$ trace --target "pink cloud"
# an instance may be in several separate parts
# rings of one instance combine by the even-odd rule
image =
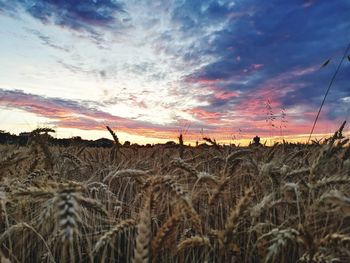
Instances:
[[[7,108],[14,108],[33,113],[39,116],[51,119],[53,124],[63,128],[76,128],[86,130],[104,130],[106,125],[113,127],[118,127],[118,130],[137,135],[143,135],[148,134],[155,138],[173,138],[174,134],[174,127],[162,126],[135,120],[128,119],[113,115],[109,113],[90,107],[83,103],[68,100],[42,97],[37,95],[27,94],[21,91],[6,91],[0,89],[0,106],[4,106]]]
[[[222,114],[218,112],[210,112],[203,109],[198,108],[194,108],[186,111],[191,114],[196,118],[201,121],[203,121],[210,124],[214,124],[220,122],[220,117],[221,119]]]
[[[217,99],[226,100],[230,100],[228,99],[234,98],[239,96],[238,92],[233,92],[223,91],[219,91],[215,93],[214,96]]]
[[[275,77],[264,82],[256,87],[252,93],[242,94],[240,102],[235,106],[234,110],[238,115],[247,116],[247,122],[242,121],[242,125],[247,125],[263,133],[267,133],[271,130],[270,123],[266,121],[268,109],[266,107],[267,100],[269,100],[272,111],[276,118],[273,123],[275,127],[274,129],[276,133],[280,124],[280,116],[283,105],[281,103],[281,99],[285,97],[286,93],[302,88],[305,84],[301,82],[297,83],[293,83],[292,80],[298,77],[313,73],[319,68],[318,65],[306,68],[298,68],[288,72],[280,74]],[[287,128],[284,128],[286,133],[291,134],[310,133],[311,126],[316,114],[317,109],[312,110],[307,106],[302,112],[295,115],[288,114],[288,107],[286,110],[286,117],[288,121]],[[318,130],[325,130],[333,121],[323,120],[318,123]],[[324,109],[324,114],[326,114],[328,110]]]
[[[251,68],[257,70],[263,67],[265,65],[263,64],[253,64],[252,63]]]
[[[198,78],[200,79],[196,78],[188,78],[186,81],[190,83],[197,83],[203,85],[209,85],[216,84],[222,82],[222,80],[220,79],[214,79]]]

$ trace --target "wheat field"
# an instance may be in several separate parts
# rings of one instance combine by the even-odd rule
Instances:
[[[46,140],[46,129],[33,130],[28,146],[0,145],[0,250],[2,262],[236,262],[350,262],[350,196],[350,149],[347,139],[342,136],[343,125],[334,135],[326,140],[308,145],[283,143],[268,147],[225,147],[217,145],[204,147],[188,147],[183,145],[143,147],[124,147],[117,144],[111,148],[89,148],[77,145],[68,147],[51,146]]]

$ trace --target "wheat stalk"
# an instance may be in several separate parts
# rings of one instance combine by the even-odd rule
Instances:
[[[137,233],[136,243],[134,251],[134,256],[132,262],[135,263],[145,263],[149,261],[149,245],[151,238],[151,223],[150,206],[150,202],[151,198],[149,196],[145,201],[144,205],[140,213],[139,218],[139,222],[137,226],[137,230],[138,234]]]

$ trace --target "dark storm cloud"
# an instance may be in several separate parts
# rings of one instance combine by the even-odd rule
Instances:
[[[348,39],[346,32],[350,32],[350,24],[346,18],[350,11],[350,2],[340,1],[335,5],[328,1],[323,1],[307,8],[295,1],[275,1],[259,6],[249,6],[245,1],[236,7],[237,12],[243,12],[244,8],[254,10],[252,13],[243,15],[238,18],[232,18],[224,29],[213,34],[214,40],[207,52],[214,54],[219,60],[207,66],[198,74],[198,78],[217,79],[226,79],[233,75],[242,73],[245,69],[247,74],[253,71],[252,64],[264,64],[263,70],[269,74],[277,74],[298,66],[306,67],[315,63],[319,63],[328,56],[335,53],[346,46]]]
[[[229,3],[230,1],[225,2],[221,3],[223,1],[212,1],[190,0],[186,0],[176,5],[172,12],[172,18],[173,22],[181,26],[181,30],[187,31],[193,29],[198,29],[199,27],[208,26],[216,22],[225,20],[229,14],[233,11],[233,5]]]
[[[250,0],[248,1],[237,1],[234,5],[222,4],[218,1],[198,2],[187,1],[174,12],[174,19],[183,25],[183,30],[197,30],[204,25],[209,26],[218,19],[227,22],[222,28],[212,32],[209,43],[201,42],[201,53],[213,56],[215,60],[187,76],[187,82],[196,83],[206,89],[210,89],[214,86],[220,92],[242,91],[241,101],[238,105],[243,105],[245,99],[260,90],[257,94],[263,94],[267,97],[254,99],[265,99],[269,96],[276,97],[271,86],[284,90],[277,98],[282,106],[296,106],[309,103],[317,108],[337,64],[349,41],[350,23],[348,17],[350,13],[350,2],[345,0],[335,2],[322,0],[312,2],[306,1],[270,1],[262,3]],[[349,94],[350,74],[342,73],[332,87],[333,101]],[[232,103],[213,97],[206,100],[211,104],[206,108],[225,110],[225,105],[232,108]],[[315,67],[320,66],[329,57],[333,57],[332,64],[321,70],[316,70]],[[265,92],[261,92],[264,88],[261,84],[266,83],[271,79],[277,79],[265,87]],[[349,63],[343,65],[343,71],[349,72]],[[285,78],[280,78],[281,75],[289,76]],[[314,70],[306,71],[313,66]],[[231,100],[237,102],[237,97]],[[329,117],[333,116],[330,110]]]
[[[50,23],[76,30],[93,31],[92,26],[101,27],[108,27],[118,22],[116,19],[116,13],[121,13],[125,12],[121,3],[113,0],[56,0],[2,0],[0,3],[0,9],[4,12],[14,12],[14,10],[24,9],[29,14],[35,18],[40,20],[45,23]]]

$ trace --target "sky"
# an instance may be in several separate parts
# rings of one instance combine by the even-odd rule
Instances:
[[[121,139],[141,143],[163,142],[177,137],[180,131],[185,133],[185,141],[197,140],[204,136],[214,138],[219,141],[237,141],[258,135],[263,138],[274,137],[303,140],[309,133],[328,85],[350,42],[350,0],[272,0],[268,1],[250,0],[162,0],[0,0],[0,129],[15,133],[32,130],[38,127],[54,127],[58,137],[80,136],[91,139],[109,136],[105,126],[111,126]],[[331,88],[314,133],[320,135],[334,132],[344,120],[349,120],[350,104],[350,59],[345,58]],[[321,67],[329,59],[329,65]]]

